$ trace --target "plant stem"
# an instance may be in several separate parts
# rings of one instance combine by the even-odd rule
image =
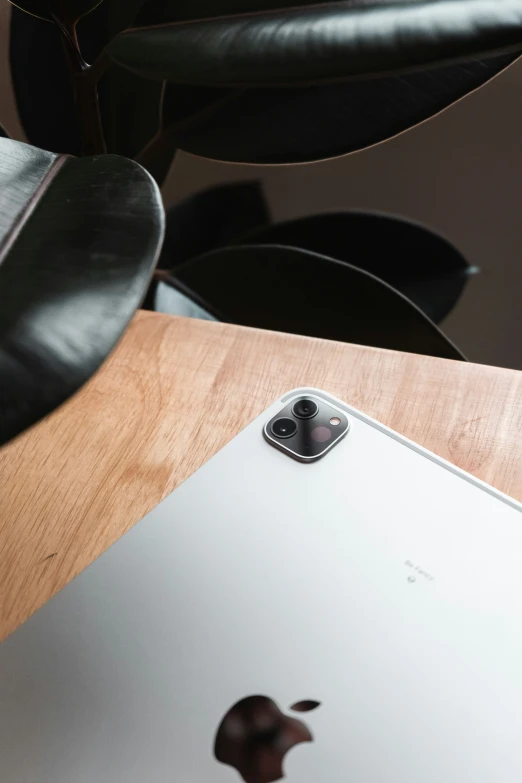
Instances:
[[[90,79],[87,71],[73,77],[73,83],[78,120],[82,134],[82,155],[97,155],[106,153],[106,144],[103,132],[97,88],[97,84]]]
[[[106,145],[104,137],[98,98],[97,79],[93,77],[91,66],[86,63],[81,54],[77,38],[75,26],[68,27],[54,15],[55,21],[62,35],[62,40],[71,78],[75,101],[78,122],[82,138],[82,154],[87,156],[106,153]]]

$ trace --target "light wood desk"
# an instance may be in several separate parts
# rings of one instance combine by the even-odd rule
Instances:
[[[109,546],[281,394],[300,385],[322,387],[515,498],[522,500],[522,373],[205,322],[141,312],[104,368],[76,397],[42,423],[0,451],[0,640],[6,636]]]

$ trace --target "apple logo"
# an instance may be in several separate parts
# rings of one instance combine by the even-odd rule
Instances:
[[[236,769],[246,783],[272,783],[284,777],[283,768],[284,758],[291,748],[300,743],[313,741],[312,735],[305,723],[298,719],[284,714],[273,700],[263,695],[253,695],[239,701],[227,712],[217,731],[214,747],[214,754],[217,760]],[[320,702],[308,700],[295,703],[289,708],[296,712],[308,712],[320,706]]]

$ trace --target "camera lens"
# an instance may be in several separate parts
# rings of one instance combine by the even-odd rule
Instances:
[[[297,425],[295,421],[291,419],[287,418],[280,418],[273,422],[271,429],[273,435],[278,438],[288,438],[293,436],[297,430]]]
[[[314,401],[307,399],[302,399],[295,403],[292,409],[293,414],[298,418],[303,419],[308,419],[312,418],[317,414],[318,410],[318,406]]]

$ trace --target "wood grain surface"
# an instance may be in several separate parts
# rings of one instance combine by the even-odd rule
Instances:
[[[0,451],[0,640],[6,636],[99,555],[279,396],[297,386],[309,385],[323,388],[512,496],[522,501],[522,373],[213,323],[140,312],[122,342],[96,377],[74,398],[53,415]]]

